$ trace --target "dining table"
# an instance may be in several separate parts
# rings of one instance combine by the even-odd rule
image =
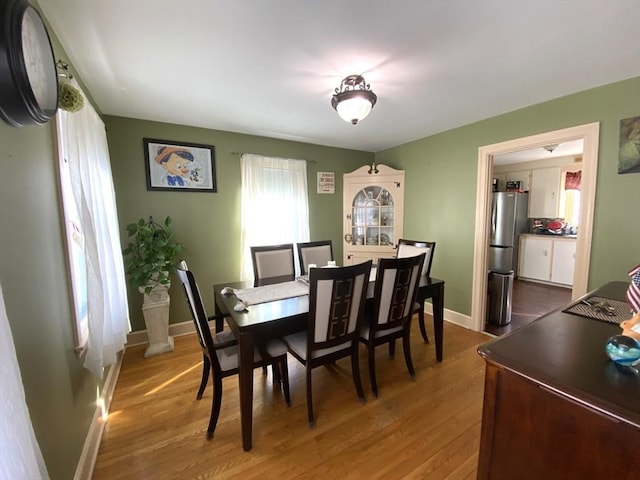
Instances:
[[[225,294],[227,288],[242,291],[257,287],[250,281],[237,281],[213,285],[215,304],[215,328],[217,332],[223,330],[225,319],[232,332],[237,336],[239,347],[239,370],[238,374],[242,438],[243,449],[248,452],[252,447],[253,371],[255,345],[269,340],[306,329],[309,309],[309,296],[306,294],[248,305],[246,309],[236,310],[237,305],[242,302],[234,293]],[[443,362],[444,280],[431,277],[422,276],[418,287],[417,301],[431,299],[433,308],[433,318],[436,358],[437,362]],[[369,283],[368,298],[373,298],[375,273]],[[272,285],[278,282],[278,278],[269,280]]]

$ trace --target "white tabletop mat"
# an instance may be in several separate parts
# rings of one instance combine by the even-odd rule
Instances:
[[[240,289],[234,290],[235,296],[247,306],[300,296],[308,295],[309,291],[309,286],[300,281],[292,281],[262,286],[246,289]]]

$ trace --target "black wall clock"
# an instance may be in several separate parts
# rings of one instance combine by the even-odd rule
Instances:
[[[43,124],[50,120],[56,112],[58,104],[58,79],[53,51],[46,27],[38,11],[29,4],[27,0],[0,0],[0,117],[12,125],[18,127],[35,124]]]

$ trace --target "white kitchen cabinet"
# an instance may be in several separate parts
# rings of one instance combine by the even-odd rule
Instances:
[[[559,197],[560,181],[560,167],[551,167],[547,168],[535,169],[531,171],[531,183],[529,191],[529,217],[536,218],[540,217],[545,218],[556,218],[558,215]]]
[[[567,285],[572,285],[573,283],[575,262],[576,246],[576,240],[570,239],[562,239],[558,238],[553,240],[553,250],[551,274],[551,282]]]
[[[551,274],[551,264],[553,244],[553,239],[548,237],[521,236],[520,245],[518,271],[518,276],[536,280],[549,281]]]
[[[344,265],[352,265],[371,259],[395,257],[397,250],[397,245],[403,233],[404,179],[404,172],[384,165],[377,165],[375,171],[368,166],[364,166],[351,173],[344,174],[343,178],[344,254]]]
[[[569,238],[529,235],[521,235],[520,240],[520,247],[518,265],[518,276],[524,278],[549,283],[553,283],[565,286],[572,286],[575,264],[576,240]]]

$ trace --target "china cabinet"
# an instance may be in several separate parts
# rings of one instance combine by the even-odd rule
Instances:
[[[343,203],[344,265],[352,265],[371,259],[395,257],[398,242],[403,233],[404,179],[404,171],[394,169],[385,165],[374,165],[364,166],[350,173],[344,174],[343,181]]]

